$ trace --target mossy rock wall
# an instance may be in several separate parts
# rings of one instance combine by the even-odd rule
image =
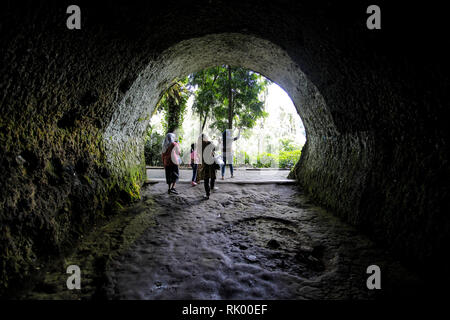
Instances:
[[[2,176],[1,185],[0,248],[2,264],[0,278],[1,292],[7,292],[19,282],[25,280],[54,257],[70,251],[79,238],[85,234],[95,222],[114,212],[117,206],[123,205],[140,198],[139,190],[144,178],[145,170],[140,164],[130,167],[123,167],[123,172],[119,175],[113,171],[106,160],[103,137],[99,131],[86,122],[78,127],[60,128],[56,125],[36,122],[32,123],[1,123],[1,164]]]
[[[1,34],[2,59],[0,89],[2,93],[0,123],[0,294],[7,297],[36,271],[55,257],[71,250],[80,238],[89,230],[93,223],[114,212],[115,208],[140,198],[140,188],[145,178],[145,171],[142,148],[131,139],[122,142],[120,147],[113,151],[106,141],[104,127],[108,120],[108,111],[123,94],[124,86],[123,81],[133,69],[125,66],[116,71],[122,75],[100,76],[112,67],[113,60],[104,61],[104,53],[115,46],[105,39],[103,48],[93,48],[99,39],[66,31],[64,18],[62,25],[57,3],[30,2],[15,6],[6,5],[1,14],[2,27]],[[110,85],[117,90],[106,90]],[[3,29],[3,23],[9,27]]]

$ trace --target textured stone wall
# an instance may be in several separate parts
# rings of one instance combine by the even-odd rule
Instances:
[[[260,72],[282,86],[292,98],[305,124],[309,140],[294,175],[316,201],[330,208],[344,219],[361,228],[423,271],[442,262],[442,252],[448,251],[449,236],[448,199],[449,158],[448,137],[445,109],[448,103],[448,51],[439,45],[445,37],[439,17],[418,26],[407,24],[408,18],[420,13],[408,7],[379,2],[383,10],[383,30],[370,32],[365,26],[367,4],[359,2],[281,1],[182,1],[146,2],[118,1],[78,2],[82,10],[82,30],[68,31],[65,25],[67,1],[9,1],[2,6],[0,25],[1,38],[0,103],[0,238],[1,260],[0,281],[3,291],[7,284],[31,274],[44,261],[71,247],[96,219],[116,206],[137,198],[143,175],[142,134],[155,103],[173,79],[203,68],[223,63],[243,66]]]

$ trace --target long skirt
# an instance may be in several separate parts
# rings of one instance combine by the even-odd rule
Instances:
[[[172,184],[177,182],[179,178],[179,169],[178,165],[171,165],[165,167],[166,183],[168,184]]]
[[[206,179],[216,179],[216,169],[217,169],[215,164],[207,165],[209,164],[201,164],[198,169],[197,180],[198,181]]]

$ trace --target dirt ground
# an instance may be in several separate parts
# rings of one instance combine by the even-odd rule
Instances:
[[[158,183],[144,187],[142,195],[144,200],[149,199],[153,207],[154,222],[133,245],[109,262],[106,274],[105,296],[109,299],[361,299],[392,298],[416,296],[422,281],[390,257],[388,253],[351,227],[323,209],[312,204],[297,186],[272,184],[260,185],[254,184],[242,185],[223,183],[211,196],[209,200],[203,200],[203,184],[193,187],[188,184],[180,184],[177,188],[179,195],[168,195],[165,183]],[[381,268],[381,290],[367,290],[366,281],[369,276],[366,272],[367,267],[374,264]]]

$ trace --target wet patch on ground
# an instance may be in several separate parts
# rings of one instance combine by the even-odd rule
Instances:
[[[36,276],[36,282],[30,291],[23,295],[19,299],[60,300],[81,300],[106,299],[104,288],[108,281],[105,272],[111,260],[120,255],[151,226],[155,223],[154,218],[156,206],[151,198],[147,199],[121,210],[102,224],[94,227],[92,231],[82,239],[70,255],[59,259]],[[81,273],[81,290],[68,290],[66,282],[70,274],[66,274],[66,268],[70,265],[76,265],[80,267]]]

